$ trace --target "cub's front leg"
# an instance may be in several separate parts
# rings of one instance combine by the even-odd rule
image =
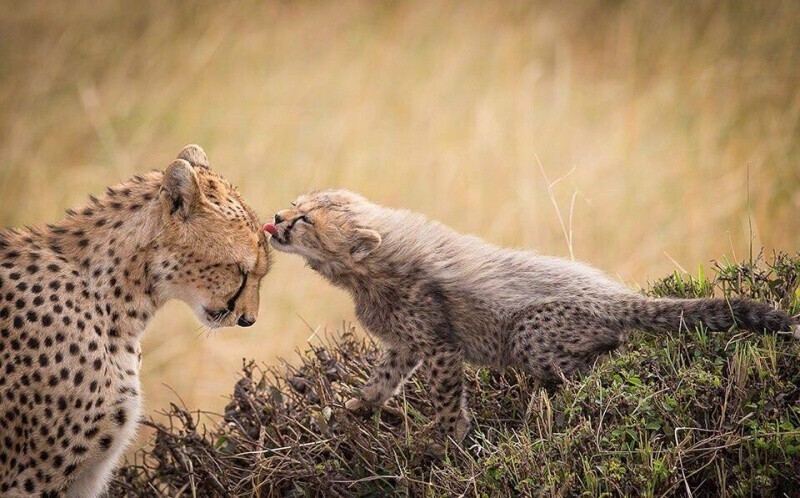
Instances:
[[[421,357],[405,348],[394,346],[386,350],[373,370],[369,379],[362,390],[359,396],[352,398],[345,403],[345,407],[351,411],[363,411],[376,409],[386,402],[411,375],[421,362]]]
[[[445,437],[451,437],[459,443],[464,439],[471,429],[471,419],[466,404],[464,382],[463,354],[459,348],[450,344],[438,344],[430,354],[426,355],[424,368],[427,375],[431,392],[431,399],[434,407],[437,424],[442,431]]]

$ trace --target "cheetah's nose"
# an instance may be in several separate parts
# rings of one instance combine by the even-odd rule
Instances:
[[[284,220],[279,214],[275,214],[274,219],[274,223],[277,225],[284,221]]]
[[[248,327],[252,326],[255,322],[255,319],[242,315],[237,322],[239,326],[244,327]]]

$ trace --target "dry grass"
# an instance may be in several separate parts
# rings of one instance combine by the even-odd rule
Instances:
[[[796,2],[421,2],[258,2],[254,0],[212,3],[4,1],[0,5],[0,214],[2,225],[38,224],[60,217],[63,209],[136,172],[164,166],[185,142],[198,142],[207,149],[216,168],[228,175],[265,218],[301,191],[319,187],[349,187],[384,203],[407,206],[504,245],[534,247],[548,254],[569,254],[538,163],[552,180],[566,176],[552,190],[566,223],[571,212],[574,255],[635,283],[671,270],[676,262],[689,268],[724,254],[745,258],[750,242],[750,221],[757,248],[792,250],[800,245],[800,44],[800,5]],[[252,330],[230,330],[207,339],[194,337],[195,321],[179,304],[162,312],[146,337],[144,380],[150,411],[177,399],[162,383],[173,387],[191,407],[220,408],[242,357],[269,361],[289,355],[313,333],[304,323],[334,330],[354,316],[346,296],[324,284],[296,259],[278,256],[275,270],[265,282],[260,321]]]

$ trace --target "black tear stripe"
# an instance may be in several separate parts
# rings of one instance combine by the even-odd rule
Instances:
[[[246,286],[249,276],[247,272],[242,272],[243,279],[241,284],[235,295],[229,300],[226,306],[227,307],[227,311],[232,312],[234,311],[237,301],[243,292]]]

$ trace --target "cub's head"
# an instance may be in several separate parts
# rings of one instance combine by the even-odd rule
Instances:
[[[279,251],[298,254],[305,258],[311,267],[328,274],[333,274],[356,270],[381,244],[381,235],[376,231],[361,225],[361,221],[374,206],[361,196],[346,190],[335,190],[318,192],[302,195],[293,202],[291,208],[280,211],[275,215],[274,222],[265,225],[263,229],[271,235],[270,244]]]
[[[162,218],[162,232],[158,239],[153,254],[148,263],[151,276],[160,295],[181,300],[189,304],[203,323],[212,328],[237,325],[249,326],[255,323],[258,314],[260,281],[268,272],[270,265],[267,241],[254,212],[244,201],[235,187],[209,168],[209,161],[200,146],[190,145],[183,149],[176,159],[164,170],[158,199]]]

